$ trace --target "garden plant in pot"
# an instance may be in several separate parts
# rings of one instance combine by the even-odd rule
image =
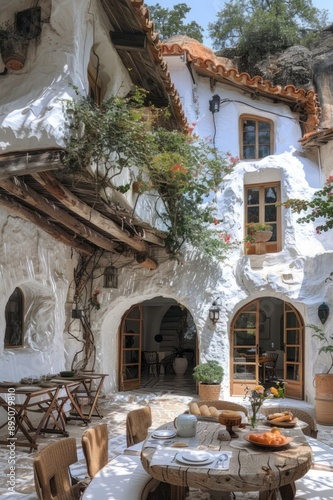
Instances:
[[[199,396],[201,400],[208,400],[210,401],[219,399],[221,384],[224,375],[224,371],[223,369],[216,360],[212,360],[198,365],[194,368],[193,373],[193,378],[199,382]]]
[[[272,226],[266,223],[261,223],[252,223],[248,224],[247,229],[247,234],[245,238],[246,246],[248,251],[253,243],[255,246],[255,254],[262,254],[266,252],[266,242],[270,240],[273,234],[272,230]]]
[[[316,419],[319,424],[328,425],[333,425],[333,373],[331,373],[333,366],[333,336],[326,333],[320,328],[313,324],[308,325],[313,331],[313,337],[319,339],[321,346],[317,354],[326,353],[329,361],[326,366],[329,366],[324,373],[319,373],[315,374],[315,397]]]
[[[188,366],[188,360],[185,354],[190,352],[193,356],[193,349],[189,348],[185,348],[182,346],[177,347],[172,347],[173,351],[160,362],[165,366],[165,372],[168,373],[168,366],[172,367],[176,375],[184,375]]]

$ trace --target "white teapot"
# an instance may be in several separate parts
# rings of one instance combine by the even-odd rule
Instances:
[[[183,437],[193,437],[196,435],[197,425],[197,419],[194,415],[190,414],[186,414],[184,413],[175,418],[174,423],[177,433],[178,436]]]

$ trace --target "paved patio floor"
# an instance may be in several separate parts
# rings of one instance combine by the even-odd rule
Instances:
[[[194,399],[198,399],[193,382],[186,377],[182,379],[169,375],[149,380],[142,389],[125,392],[120,392],[106,398],[101,398],[99,406],[103,409],[103,419],[93,419],[89,427],[96,425],[102,421],[107,422],[109,434],[109,453],[110,459],[122,453],[126,446],[125,429],[125,422],[128,411],[147,405],[151,405],[154,428],[173,419],[187,409],[189,403]],[[33,477],[33,462],[36,452],[29,453],[21,448],[16,450],[16,493],[7,492],[8,453],[6,448],[0,446],[0,465],[3,472],[0,481],[0,495],[7,499],[37,500],[37,496],[35,492]],[[67,426],[68,434],[77,439],[79,462],[74,468],[74,475],[84,477],[86,469],[81,446],[81,434],[88,427],[76,421],[70,421]],[[319,430],[318,439],[328,445],[333,446],[333,427],[318,425]],[[304,402],[285,399],[283,404],[297,406],[307,411],[314,416],[314,407]],[[203,493],[197,490],[190,490],[189,499],[204,500],[211,498],[208,493]],[[49,435],[39,438],[39,450],[60,437]],[[258,494],[237,494],[237,498],[256,499]],[[228,398],[236,402],[242,402],[242,398]],[[282,401],[276,399],[277,403]]]

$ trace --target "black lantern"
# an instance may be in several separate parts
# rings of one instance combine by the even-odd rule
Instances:
[[[118,273],[117,269],[113,266],[109,266],[105,268],[104,273],[104,287],[107,288],[117,288],[118,286]]]
[[[328,318],[329,314],[329,309],[328,305],[324,302],[318,307],[318,315],[320,320],[322,324],[324,324]]]
[[[217,304],[215,300],[212,304],[211,308],[209,310],[209,317],[213,324],[216,324],[219,319],[220,308]]]
[[[217,112],[219,112],[220,108],[220,96],[216,94],[215,94],[209,102],[209,109],[213,114]]]

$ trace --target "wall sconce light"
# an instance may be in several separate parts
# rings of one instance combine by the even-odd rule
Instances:
[[[118,269],[113,266],[109,266],[105,268],[104,273],[104,287],[107,288],[118,288]]]
[[[219,95],[215,94],[209,102],[209,109],[213,114],[220,111],[220,101],[221,100]]]
[[[213,324],[215,325],[219,319],[220,308],[217,304],[216,301],[213,301],[211,308],[209,310],[209,317]]]
[[[328,305],[324,302],[318,307],[318,315],[320,320],[322,324],[324,324],[328,318],[329,314],[329,309]]]

